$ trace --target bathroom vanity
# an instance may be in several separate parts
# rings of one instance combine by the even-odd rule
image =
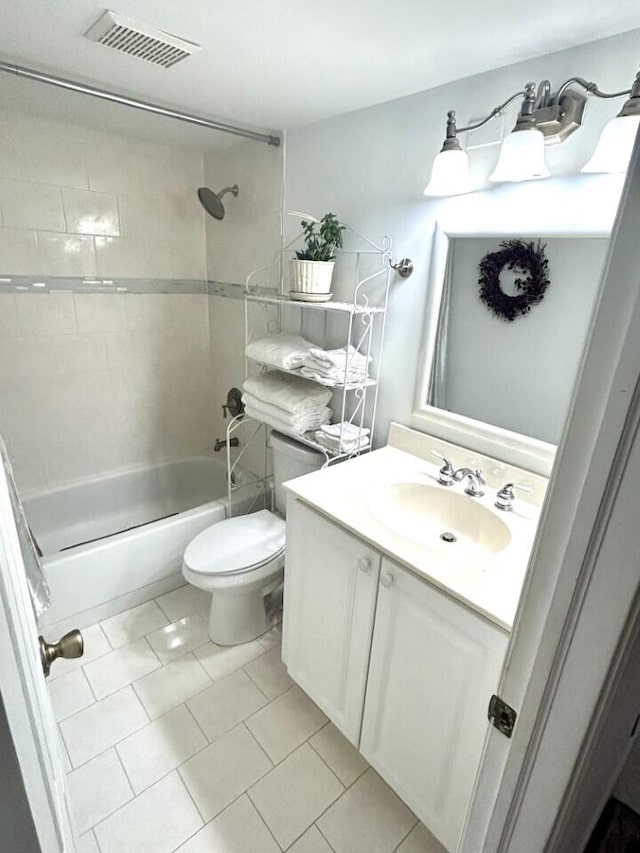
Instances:
[[[283,653],[290,674],[450,852],[456,850],[488,727],[487,706],[497,687],[547,481],[394,424],[388,447],[289,483]],[[482,468],[488,483],[483,498],[466,497],[462,484],[447,488],[438,483],[439,464],[430,454],[434,449],[459,463]],[[517,501],[512,512],[502,512],[494,507],[496,488],[515,480],[533,489],[532,503]]]

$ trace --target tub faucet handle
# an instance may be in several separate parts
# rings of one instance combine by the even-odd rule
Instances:
[[[222,405],[223,417],[226,420],[228,412],[232,418],[244,413],[244,405],[242,401],[242,393],[239,388],[234,387],[229,390],[225,404]]]
[[[448,486],[452,486],[454,483],[454,479],[455,471],[451,461],[445,456],[432,449],[431,454],[435,457],[442,461],[445,464],[440,468],[438,481],[441,485]]]

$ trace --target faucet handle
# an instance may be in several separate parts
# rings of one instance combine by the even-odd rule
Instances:
[[[438,482],[444,486],[449,486],[453,485],[455,481],[454,479],[455,471],[451,461],[445,456],[432,449],[431,454],[445,464],[440,468]]]
[[[515,498],[513,490],[515,489],[526,494],[532,494],[533,490],[529,487],[521,484],[511,483],[507,483],[497,492],[495,504],[496,507],[504,511],[512,511]]]

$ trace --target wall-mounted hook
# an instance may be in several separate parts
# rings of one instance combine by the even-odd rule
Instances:
[[[390,267],[398,273],[402,278],[406,278],[410,277],[413,271],[414,267],[413,263],[409,258],[404,258],[399,261],[395,263],[390,262]]]

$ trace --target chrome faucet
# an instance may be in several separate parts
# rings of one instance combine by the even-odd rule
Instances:
[[[530,487],[519,484],[511,483],[507,483],[497,492],[495,506],[499,509],[505,511],[512,511],[515,498],[513,490],[514,488],[526,494],[532,494],[533,491]]]
[[[485,494],[483,487],[486,483],[480,470],[475,470],[465,467],[454,471],[453,478],[457,483],[468,477],[469,482],[464,492],[471,497],[481,497]]]
[[[440,468],[438,482],[444,486],[452,486],[454,483],[454,476],[455,472],[451,462],[447,457],[432,449],[431,454],[443,462],[445,464]]]

